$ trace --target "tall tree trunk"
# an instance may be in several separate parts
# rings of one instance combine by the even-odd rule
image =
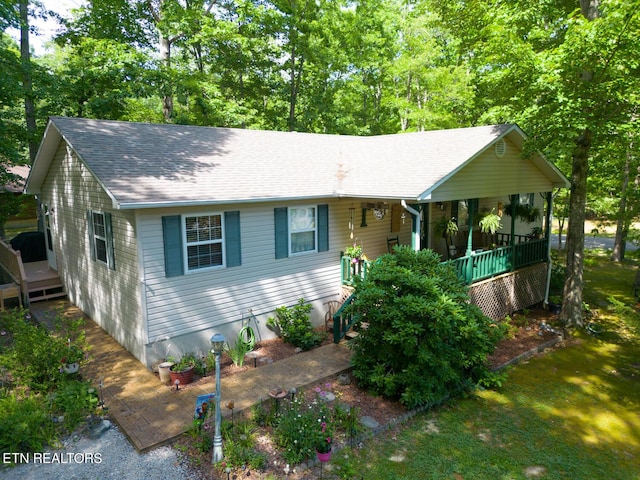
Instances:
[[[564,287],[562,310],[560,316],[567,326],[582,326],[583,280],[584,254],[584,227],[589,155],[591,144],[591,131],[586,127],[576,141],[576,146],[573,153],[569,221],[567,240],[566,244],[567,252],[567,275]]]
[[[19,8],[20,10],[20,44],[24,105],[30,164],[33,165],[35,159],[37,154],[39,143],[37,139],[37,132],[35,108],[31,70],[32,72],[31,63],[29,37],[29,19],[28,12],[29,0],[20,0]],[[44,232],[44,216],[41,202],[38,196],[36,201],[37,221],[37,225],[38,231]]]
[[[567,250],[567,264],[566,277],[563,294],[563,303],[560,318],[569,327],[583,326],[582,310],[583,296],[584,243],[584,227],[588,172],[589,168],[589,157],[592,140],[592,132],[587,126],[578,137],[572,156],[572,171],[568,235],[566,244]],[[580,0],[581,11],[585,18],[592,21],[599,17],[599,0]],[[593,80],[593,71],[585,71],[581,77],[586,83]]]
[[[29,0],[20,0],[20,41],[23,89],[25,116],[28,139],[29,154],[31,163],[34,161],[38,148],[35,111],[31,70],[31,64],[29,38],[29,27],[28,10]]]
[[[173,109],[172,81],[170,72],[171,62],[171,40],[169,39],[160,32],[159,34],[160,54],[160,59],[166,72],[166,81],[163,87],[163,93],[162,103],[165,122],[169,123],[172,121]]]
[[[625,255],[626,238],[628,231],[628,223],[626,219],[627,213],[627,199],[629,182],[631,158],[631,148],[629,148],[626,154],[625,163],[623,171],[623,176],[621,188],[621,194],[618,211],[617,220],[616,231],[613,250],[611,258],[612,261],[619,262],[623,260]]]

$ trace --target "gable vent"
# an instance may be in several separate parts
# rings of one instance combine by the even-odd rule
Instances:
[[[495,153],[498,158],[500,158],[504,156],[507,147],[504,139],[499,139],[495,144]]]

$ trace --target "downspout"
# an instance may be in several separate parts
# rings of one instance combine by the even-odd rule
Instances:
[[[421,226],[420,213],[416,210],[409,206],[407,204],[405,200],[401,200],[401,204],[404,209],[414,216],[415,220],[414,228],[412,234],[412,247],[414,251],[420,251],[420,241],[419,234],[420,236]]]
[[[547,224],[546,225],[545,234],[547,241],[547,264],[548,262],[547,276],[545,292],[544,305],[548,305],[548,300],[550,285],[551,274],[553,265],[551,259],[551,243],[550,239],[551,233],[551,228],[553,217],[553,197],[552,192],[547,192],[547,199],[548,209],[546,217]]]
[[[515,247],[515,225],[516,211],[516,207],[519,203],[519,195],[510,195],[511,209],[511,229],[510,231],[511,235],[510,239],[511,251],[511,272],[515,271],[516,258]]]

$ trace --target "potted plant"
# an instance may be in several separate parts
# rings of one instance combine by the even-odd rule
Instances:
[[[330,460],[331,456],[332,443],[333,439],[333,435],[327,423],[323,420],[320,424],[320,429],[318,433],[316,443],[316,447],[317,457],[320,462],[326,462]]]
[[[491,247],[489,248],[494,248],[497,242],[495,236],[496,232],[502,228],[501,217],[495,213],[495,209],[493,209],[489,212],[484,214],[479,221],[479,226],[482,233],[490,235],[490,239]]]
[[[179,381],[179,385],[183,385],[191,383],[193,381],[194,371],[197,359],[194,353],[185,353],[180,359],[169,368],[169,372],[171,384],[176,384],[176,381]]]
[[[479,222],[479,226],[482,232],[487,234],[494,235],[498,230],[502,228],[501,217],[495,213],[495,209],[492,209],[491,211],[483,215]]]
[[[530,239],[541,239],[543,235],[543,231],[541,227],[539,226],[535,226],[537,227],[532,227],[530,234],[528,235]]]
[[[436,222],[434,227],[434,231],[436,235],[440,235],[444,238],[448,253],[450,257],[456,254],[456,250],[453,244],[453,237],[458,231],[458,226],[455,217],[450,218],[443,216]]]
[[[505,205],[504,210],[505,214],[511,217],[518,218],[522,221],[526,223],[533,223],[541,218],[540,208],[528,205],[514,204],[509,204]]]
[[[68,346],[63,357],[62,357],[60,361],[62,365],[62,370],[66,373],[74,373],[78,372],[81,362],[84,358],[84,352],[78,346],[74,345],[69,341]]]
[[[357,245],[355,242],[353,245],[346,248],[345,251],[345,256],[347,256],[351,258],[353,263],[358,263],[363,256],[363,249],[362,245]]]
[[[361,244],[357,244],[355,243],[351,246],[347,247],[345,250],[345,256],[350,257],[352,265],[353,275],[358,275],[361,273],[361,269],[360,264],[361,260],[367,260],[363,252],[363,248]]]

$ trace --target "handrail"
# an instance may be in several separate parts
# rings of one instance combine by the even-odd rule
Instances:
[[[357,277],[365,278],[370,267],[371,262],[367,260],[357,259],[347,256],[341,256],[341,279],[343,285],[352,285]]]
[[[499,247],[491,250],[474,252],[470,255],[447,261],[453,263],[457,276],[467,285],[530,265],[547,260],[547,239],[543,238],[520,243],[513,246]],[[333,316],[333,325],[334,343],[339,343],[345,335],[358,320],[358,316],[352,313],[346,314],[345,310],[355,300],[355,293],[347,298]],[[350,257],[342,257],[341,266],[343,283],[346,277],[351,284],[356,276],[365,276],[368,271],[371,262],[361,261],[354,265]],[[512,261],[512,252],[515,248],[515,267]]]
[[[340,307],[333,316],[333,325],[334,343],[338,343],[343,339],[346,334],[357,321],[357,315],[351,314],[345,314],[344,311],[355,299],[355,294],[351,294]]]
[[[20,287],[22,296],[28,295],[27,277],[25,273],[20,251],[15,250],[7,243],[0,239],[0,268],[7,273],[16,284]]]
[[[461,257],[453,260],[457,275],[465,284],[469,285],[479,281],[536,263],[546,261],[547,255],[547,240],[543,238],[515,244],[514,246],[500,247],[485,251],[475,251],[469,256]],[[514,248],[515,257],[511,256]],[[515,258],[515,264],[511,259]]]

